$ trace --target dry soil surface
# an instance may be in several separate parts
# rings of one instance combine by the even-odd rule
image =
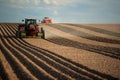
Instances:
[[[15,33],[17,29],[18,24],[14,23],[1,23],[0,26],[1,45],[0,60],[0,69],[1,71],[0,76],[0,80],[31,80],[98,80],[98,79],[102,80],[106,79],[107,80],[116,80],[120,79],[120,28],[120,24],[39,24],[39,27],[43,27],[45,31],[45,39],[35,38],[26,38],[22,39],[16,38]]]

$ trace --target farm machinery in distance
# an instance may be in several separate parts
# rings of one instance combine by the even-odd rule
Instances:
[[[18,26],[18,30],[16,32],[16,36],[19,38],[30,37],[28,36],[33,37],[42,37],[40,38],[45,39],[45,32],[43,28],[42,27],[40,28],[38,27],[36,19],[25,19],[25,24],[21,24]],[[24,21],[24,20],[23,19],[23,21]]]
[[[48,17],[44,17],[44,19],[40,22],[43,23],[52,23],[52,19]]]

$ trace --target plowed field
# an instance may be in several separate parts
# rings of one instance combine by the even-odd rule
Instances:
[[[0,56],[0,80],[119,80],[120,78],[120,24],[111,24],[103,25],[93,24],[89,25],[81,24],[39,24],[39,27],[44,27],[44,28],[46,32],[46,38],[45,40],[36,38],[26,38],[22,39],[16,38],[15,34],[17,30],[17,26],[20,24],[14,23],[0,23],[0,49],[1,47]]]

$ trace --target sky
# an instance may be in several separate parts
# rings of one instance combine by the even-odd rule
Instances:
[[[21,22],[22,19],[27,18],[36,18],[37,20],[41,20],[45,17],[50,17],[53,21],[53,23],[120,23],[120,0],[0,0],[0,22]]]

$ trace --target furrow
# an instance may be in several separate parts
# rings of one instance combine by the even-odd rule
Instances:
[[[2,40],[1,47],[1,51],[4,53],[5,57],[9,63],[16,74],[19,79],[21,80],[25,79],[26,80],[37,80],[35,77],[30,74],[29,73],[29,72],[20,62],[12,53],[14,53],[9,50],[10,49],[10,46],[8,50],[8,47],[6,47],[10,45],[7,44],[5,39],[1,38]]]
[[[48,56],[49,55],[49,57],[46,57],[49,58],[49,60],[47,61],[48,63],[52,63],[52,64],[49,65],[52,65],[59,69],[59,66],[61,66],[61,65],[56,66],[57,64],[53,65],[53,63],[55,63],[56,61],[63,65],[66,66],[69,68],[76,71],[76,72],[79,72],[80,74],[83,74],[83,75],[89,76],[90,78],[93,78],[93,79],[99,79],[99,78],[95,77],[95,75],[94,76],[90,74],[88,74],[88,72],[87,73],[80,70],[79,70],[79,68],[76,68],[70,65],[70,64],[68,65],[68,63],[67,64],[65,62],[63,62],[58,59],[54,57],[52,57],[51,55],[49,55],[49,53],[46,54],[46,52],[45,51],[43,52],[43,51],[41,52],[41,50],[39,50],[39,52],[41,52],[41,54],[45,55],[46,54],[46,56]],[[51,60],[50,59],[54,59],[55,61],[54,62],[50,62]],[[46,60],[46,59],[43,59],[44,56],[43,57],[39,57],[42,58],[43,60]],[[31,45],[24,45],[30,47]],[[69,69],[63,69],[68,71]],[[38,55],[38,54],[35,55],[40,56],[40,54]],[[33,51],[34,53],[34,55],[36,50],[35,51]],[[24,46],[21,46],[21,47],[24,47]],[[20,43],[23,44],[23,43]],[[20,45],[20,44],[17,44]],[[30,50],[30,49],[27,49]],[[61,68],[63,68],[61,67]],[[12,31],[13,32],[13,31]],[[33,49],[33,48],[32,48]],[[37,50],[38,51],[38,50]],[[50,58],[49,57],[50,57]],[[52,61],[53,61],[53,60]],[[65,65],[66,64],[66,65]]]
[[[96,32],[103,33],[108,35],[117,36],[115,37],[120,37],[120,33],[117,33],[110,31],[102,29],[89,26],[87,26],[76,24],[66,24],[68,25],[77,26],[78,27],[87,29],[92,30]]]
[[[106,77],[105,74],[104,76]],[[30,44],[30,46],[31,46],[31,45]],[[53,58],[52,57],[52,59],[53,59]],[[92,71],[92,70],[91,69],[91,71]]]
[[[94,30],[90,30],[88,29],[82,28],[75,26],[62,24],[56,24],[59,25],[70,28],[83,32],[93,35],[94,35],[106,38],[113,40],[115,40],[120,41],[120,38],[115,36],[105,34],[93,31]]]
[[[62,45],[66,46],[73,47],[86,50],[98,53],[108,56],[115,58],[116,56],[116,59],[120,59],[119,58],[120,54],[119,56],[120,50],[119,48],[109,47],[100,46],[87,44],[78,42],[77,41],[73,41],[73,39],[64,38],[66,37],[64,36],[52,33],[48,33],[55,36],[53,37],[55,38],[48,38],[47,40],[56,44]]]
[[[59,37],[54,39],[53,37],[52,39],[49,39],[52,42],[56,43],[56,44],[65,45],[67,44],[67,46],[72,46],[76,48],[80,48],[81,49],[81,48],[84,48],[84,46],[90,47],[89,47],[97,50],[97,49],[100,50],[103,54],[109,55],[111,56],[114,55],[114,56],[119,56],[120,55],[119,53],[120,53],[120,49],[119,48],[114,48],[114,47],[105,47],[105,46],[99,46],[99,45],[97,46],[97,45],[90,45],[90,44],[81,43],[80,42],[79,43],[75,41],[71,41],[71,40],[66,39],[66,42],[65,39],[63,40],[61,38],[59,38],[60,36],[58,36]],[[76,46],[74,46],[74,44],[73,44],[74,42],[78,44],[75,44]],[[107,54],[107,53],[111,53],[111,54]],[[64,42],[62,43],[62,41]],[[90,52],[91,50],[89,50]],[[54,34],[51,34],[54,35]],[[80,46],[82,46],[80,47]],[[56,35],[55,36],[56,36]],[[60,40],[59,40],[60,39]],[[67,40],[68,40],[68,41]]]
[[[1,69],[0,67],[1,71],[0,69],[1,73],[0,74],[2,74],[2,79],[5,80],[9,80],[7,79],[12,80],[15,79],[13,80],[18,80],[17,76],[16,75],[13,71],[12,68],[6,59],[3,53],[4,52],[0,52],[0,61],[1,61],[0,65]],[[0,45],[0,50],[2,47],[2,45]]]
[[[12,54],[14,52],[9,51],[6,46],[9,46],[5,43],[4,42],[3,40],[2,48],[1,49],[3,53],[4,51],[4,54],[9,63],[16,74],[17,76],[20,80],[25,80],[23,79],[28,80],[38,80],[33,76],[32,76],[28,70],[27,70],[25,66],[24,68],[24,64],[23,66],[18,59]]]
[[[46,65],[48,63],[48,61],[46,57],[44,60],[44,61],[42,61],[40,59],[45,56],[39,57],[39,60],[38,60],[34,59],[37,58],[38,54],[38,52],[36,52],[32,50],[31,51],[28,47],[28,49],[24,46],[21,45],[17,43],[13,38],[12,41],[13,41],[18,45],[19,45],[19,49],[18,46],[13,45],[11,46],[13,46],[19,50],[19,51],[23,51],[24,55],[26,55],[28,57],[41,67],[45,70],[49,72],[48,73],[60,79],[63,78],[61,79],[65,79],[65,76],[63,74],[65,73],[57,73],[53,70],[56,70],[52,68],[48,68],[51,66],[47,65]],[[45,63],[45,60],[47,60],[46,62],[47,62],[46,64]],[[21,47],[22,49],[20,49],[20,45]],[[24,50],[23,49],[26,49],[26,51]],[[37,54],[36,56],[34,55]],[[39,54],[41,54],[40,52]],[[40,60],[41,62],[40,64]],[[22,47],[23,47],[24,48],[22,48]],[[31,54],[30,55],[30,53],[31,53]],[[32,54],[33,53],[35,54]],[[32,56],[31,57],[31,55],[32,55]],[[52,62],[52,64],[53,64],[53,63]],[[69,77],[70,77],[70,76],[69,75]]]
[[[63,57],[58,55],[51,52],[52,53],[48,53],[54,55],[55,56],[59,56],[57,57],[62,58],[63,62],[64,60],[67,61],[73,65],[87,70],[88,71],[92,73],[98,74],[98,75],[103,77],[104,78],[108,79],[109,78],[113,79],[115,79],[110,76],[105,74],[103,74],[98,72],[90,69],[86,67],[76,63],[69,60]],[[49,52],[48,50],[47,52]],[[26,44],[27,44],[27,43],[26,42]],[[34,46],[33,45],[33,47],[34,47]],[[37,47],[36,46],[36,48],[37,48]],[[39,49],[39,48],[38,47],[38,49]],[[43,50],[43,49],[42,48],[42,50]],[[44,49],[44,51],[45,51],[45,50]],[[106,77],[107,77],[107,78],[106,78]]]
[[[2,63],[2,60],[0,58],[0,80],[8,80],[9,78],[9,77]]]
[[[39,68],[35,66],[33,62],[24,56],[22,54],[20,51],[16,50],[17,49],[13,47],[8,40],[7,38],[6,40],[2,40],[3,43],[6,44],[6,47],[9,48],[9,49],[13,54],[16,58],[20,60],[21,63],[22,61],[22,63],[30,72],[28,73],[31,73],[39,79],[43,79],[41,80],[45,79],[49,80],[53,80],[54,79],[46,74],[43,74],[45,73],[39,70],[41,69],[37,69]],[[28,62],[28,60],[29,60],[29,61]],[[30,61],[31,61],[31,62],[30,63]]]
[[[103,48],[103,50],[109,51],[110,50],[113,50],[109,52],[115,52],[115,51],[120,51],[118,47],[116,48],[116,47],[108,47],[108,46],[102,46],[102,45],[98,45],[98,44],[100,44],[100,43],[97,43],[97,45],[94,45],[94,43],[93,44],[89,44],[85,42],[85,43],[84,43],[80,41],[81,39],[77,39],[78,37],[75,37],[71,35],[65,34],[65,32],[62,32],[62,31],[58,30],[53,27],[53,28],[49,26],[46,29],[48,30],[48,29],[52,31],[49,33],[52,35],[54,34],[53,31],[56,32],[56,35],[54,36],[54,38],[52,38],[53,39],[55,38],[55,39],[58,38],[59,39],[59,36],[65,38],[72,40],[73,41],[79,42],[80,44],[86,44],[86,45],[90,45],[91,47],[95,47],[95,48],[98,47],[99,49],[102,49]],[[61,33],[64,34],[64,35],[58,35],[59,34]],[[74,40],[74,38],[78,40]],[[58,37],[55,36],[58,35]],[[66,36],[69,36],[69,37],[66,37]],[[107,45],[107,44],[104,44],[104,45]],[[53,34],[51,34],[52,32]],[[71,39],[70,37],[72,37]],[[65,35],[65,36],[64,35]],[[48,38],[49,39],[49,38]],[[50,39],[51,39],[51,38]],[[72,39],[73,38],[73,39]]]
[[[81,43],[67,39],[59,36],[58,38],[53,38],[55,39],[51,38],[47,39],[49,41],[56,44],[66,46],[72,47],[85,50],[93,52],[97,52],[95,53],[100,54],[107,56],[117,59],[120,59],[120,49],[118,48],[109,48],[111,47],[107,48],[109,47],[97,46],[86,44]],[[59,35],[57,35],[53,33],[51,34],[57,37]]]
[[[81,31],[69,28],[61,25],[55,24],[46,24],[49,26],[60,30],[64,32],[66,32],[72,35],[73,35],[84,38],[97,41],[102,42],[116,44],[120,44],[120,41],[118,40],[109,39],[102,37],[91,34],[86,33]]]
[[[48,57],[43,56],[45,55],[38,54],[34,49],[34,51],[30,49],[25,48],[27,47],[22,46],[20,47],[24,47],[27,51],[28,50],[32,52],[34,52],[34,56],[36,52],[37,57],[38,56],[40,57],[38,58],[45,60],[43,61],[47,61],[45,62],[50,64],[49,65],[53,66],[57,69],[63,72],[63,73],[67,73],[66,74],[71,76],[77,79],[81,79],[79,78],[84,79],[86,78],[81,78],[83,77],[79,76],[79,74],[75,73],[76,72],[69,70],[71,69],[64,67],[66,66],[61,66],[61,64],[59,64],[52,60]],[[18,44],[19,46],[21,45],[19,44]],[[14,42],[15,42],[15,41],[14,40]]]

